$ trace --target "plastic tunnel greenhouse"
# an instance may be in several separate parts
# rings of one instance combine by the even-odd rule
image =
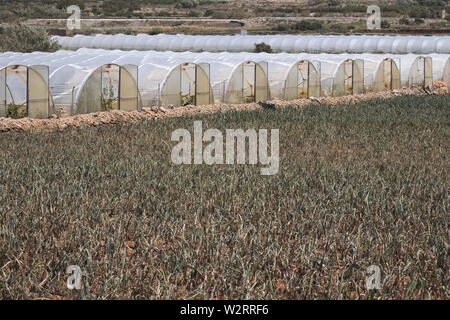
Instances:
[[[433,78],[434,79],[439,80],[445,82],[449,87],[450,85],[450,56],[448,55],[441,55],[435,54],[431,55],[432,60]]]
[[[137,85],[137,66],[129,65],[120,66],[116,64],[94,64],[89,67],[82,67],[70,64],[60,67],[51,74],[51,86],[54,99],[55,107],[62,108],[70,114],[74,114],[87,113],[117,109],[128,111],[137,110],[139,105],[139,97]]]
[[[397,59],[375,56],[371,56],[364,59],[364,84],[366,92],[372,91],[375,92],[385,91],[399,89],[401,85],[399,65],[399,60]]]
[[[214,101],[209,79],[209,64],[197,64],[190,62],[185,62],[181,63],[174,61],[166,61],[163,63],[148,63],[144,64],[139,67],[140,78],[139,85],[140,90],[143,101],[143,106],[164,105],[173,105],[175,108],[183,105],[207,105]]]
[[[191,51],[206,51],[215,52],[219,51],[238,52],[242,51],[253,52],[257,43],[267,43],[274,51],[281,52],[333,53],[381,53],[404,54],[410,53],[421,54],[437,53],[450,54],[450,36],[393,36],[371,35],[315,35],[311,36],[303,35],[243,35],[223,36],[185,35],[181,34],[175,35],[168,35],[164,34],[154,35],[140,34],[136,36],[131,35],[118,34],[114,35],[77,35],[73,37],[53,36],[64,49],[95,48],[130,50]]]
[[[269,84],[267,74],[268,67],[267,62],[244,61],[231,59],[231,60],[226,59],[221,61],[209,61],[211,66],[211,81],[216,100],[225,103],[244,103],[267,100],[270,96]]]
[[[49,114],[51,96],[49,93],[49,70],[47,66],[37,65],[30,66],[15,64],[0,67],[0,117],[5,117],[20,118],[24,117],[41,118],[47,118]]]
[[[331,96],[339,96],[363,93],[364,91],[364,60],[360,59],[352,59],[344,56],[342,57],[338,57],[335,56],[323,61],[323,57],[319,57],[319,62],[321,66],[321,81],[322,95]]]

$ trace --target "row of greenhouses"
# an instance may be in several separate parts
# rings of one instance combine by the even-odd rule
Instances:
[[[278,98],[288,100],[310,97],[334,96],[391,90],[403,87],[431,86],[434,79],[450,83],[450,55],[436,54],[425,55],[363,54],[298,54],[280,53],[276,54],[260,53],[211,53],[107,50],[99,49],[80,49],[75,51],[20,53],[7,52],[0,54],[0,116],[44,118],[56,113],[71,115],[117,109],[127,111],[137,110],[144,107],[161,106],[206,105],[216,103],[245,103]]]
[[[77,35],[73,37],[57,36],[52,37],[65,49],[74,50],[81,48],[117,49],[126,50],[186,51],[231,52],[254,52],[256,44],[264,43],[270,46],[273,51],[278,52],[336,53],[381,53],[404,54],[412,53],[419,54],[428,54],[433,53],[450,54],[450,36],[398,36],[376,35],[276,35],[236,35],[230,36],[208,35],[186,35],[182,34],[174,35],[161,34],[157,35],[139,34],[135,36],[120,34],[110,35],[99,34],[95,35]]]

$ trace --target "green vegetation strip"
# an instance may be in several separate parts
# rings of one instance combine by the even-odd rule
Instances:
[[[0,298],[191,298],[273,298],[277,299],[322,298],[448,299],[450,294],[449,187],[450,96],[428,95],[369,100],[354,106],[311,105],[301,109],[260,110],[220,113],[143,122],[133,125],[111,125],[56,132],[26,133],[3,133],[0,140],[0,284]],[[172,131],[178,128],[192,130],[195,119],[203,119],[203,128],[280,129],[280,168],[278,176],[262,177],[258,166],[240,165],[210,166],[173,166],[170,160]],[[365,285],[366,267],[379,264],[382,272],[382,291],[368,292]],[[65,268],[70,265],[79,265],[83,272],[82,291],[67,290]]]

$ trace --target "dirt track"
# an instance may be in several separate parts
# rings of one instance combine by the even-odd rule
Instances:
[[[262,108],[261,104],[255,103],[233,105],[217,104],[199,107],[193,106],[188,106],[171,109],[161,108],[157,110],[151,110],[149,107],[139,111],[128,112],[116,110],[107,112],[102,112],[72,116],[63,118],[43,119],[34,119],[28,118],[18,119],[0,118],[0,132],[28,132],[51,131],[60,131],[70,128],[79,128],[91,126],[97,126],[105,124],[124,124],[135,123],[146,120],[153,120],[171,117],[179,117],[187,115],[207,113],[222,112],[233,110],[253,110]],[[313,103],[317,103],[333,105],[342,104],[355,104],[362,100],[366,100],[376,98],[389,98],[402,95],[446,94],[449,94],[449,89],[444,83],[436,81],[432,90],[415,88],[413,89],[405,89],[376,93],[370,93],[358,95],[338,97],[330,97],[303,99],[289,101],[275,100],[271,102],[275,108],[292,107],[300,108]]]

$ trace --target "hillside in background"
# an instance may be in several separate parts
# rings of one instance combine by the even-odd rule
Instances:
[[[121,0],[99,1],[65,0],[50,0],[32,1],[28,0],[8,1],[0,2],[0,19],[4,22],[14,23],[20,21],[26,21],[30,24],[52,29],[65,28],[65,21],[56,21],[51,19],[66,19],[71,15],[65,12],[70,5],[78,5],[81,10],[81,18],[98,19],[123,18],[143,20],[131,23],[127,21],[92,21],[83,24],[83,28],[75,33],[91,33],[95,32],[108,33],[135,33],[139,32],[150,33],[224,34],[240,32],[242,28],[251,33],[366,33],[367,6],[373,4],[373,1],[353,1],[335,0],[323,1],[301,0],[262,0],[248,1],[226,0],[143,0],[131,1]],[[434,0],[409,0],[391,1],[383,0],[377,2],[382,14],[382,29],[376,32],[391,33],[450,33],[450,25],[448,12],[450,12],[450,1]],[[204,19],[201,25],[197,24],[199,19]]]

